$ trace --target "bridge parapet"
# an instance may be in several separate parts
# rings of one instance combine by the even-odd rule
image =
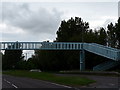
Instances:
[[[97,44],[93,43],[81,43],[65,42],[0,42],[0,50],[80,50],[80,70],[84,70],[85,64],[85,59],[84,55],[85,57],[84,52],[85,50],[101,56],[114,60],[114,63],[113,61],[109,62],[106,63],[106,62],[95,67],[94,69],[97,70],[103,70],[103,69],[105,70],[118,64],[119,62],[116,61],[120,61],[120,50],[118,49],[113,48]],[[104,65],[104,68],[99,68],[102,67],[103,67]],[[106,66],[107,64],[108,66],[108,67]]]
[[[82,48],[81,45],[83,43],[71,43],[57,42],[1,42],[0,44],[1,48],[0,49],[3,50],[7,50],[5,49],[10,50],[80,50]]]
[[[117,55],[118,56],[117,60],[120,61],[120,52],[118,52]]]

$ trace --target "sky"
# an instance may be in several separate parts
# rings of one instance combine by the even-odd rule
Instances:
[[[116,0],[112,1],[114,0],[104,0],[104,2],[98,0],[98,2],[95,2],[95,0],[89,1],[89,2],[86,0],[83,2],[83,0],[79,2],[78,0],[71,0],[68,2],[67,2],[63,0],[58,0],[58,2],[56,2],[53,0],[52,1],[54,2],[50,2],[51,0],[48,3],[48,0],[42,1],[37,1],[25,2],[25,0],[20,2],[14,1],[9,2],[6,0],[1,2],[0,3],[0,41],[40,41],[40,42],[48,40],[52,42],[52,41],[56,39],[56,33],[59,27],[62,20],[67,20],[71,18],[72,17],[81,17],[85,22],[89,22],[90,28],[93,29],[101,27],[106,27],[110,22],[116,23],[118,18],[118,1]]]

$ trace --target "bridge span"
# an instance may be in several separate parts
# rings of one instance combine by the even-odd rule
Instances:
[[[113,48],[109,47],[94,43],[82,43],[66,42],[0,42],[0,50],[79,50],[80,52],[80,70],[84,70],[85,68],[85,51],[86,51],[102,56],[110,59],[112,59],[108,61],[98,65],[94,67],[93,66],[93,70],[100,70],[98,71],[106,70],[120,64],[120,50],[118,49]]]

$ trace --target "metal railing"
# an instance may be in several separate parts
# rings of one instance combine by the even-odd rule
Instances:
[[[42,50],[81,50],[81,44],[83,43],[71,43],[57,42],[1,42],[0,44],[1,48],[0,49],[3,50],[9,49],[10,50],[16,50],[20,49],[21,50],[37,50],[35,49]]]
[[[105,46],[93,43],[84,43],[83,48],[84,49],[87,51],[94,53],[107,58],[118,61],[119,59],[120,61],[120,50],[119,49],[115,49],[110,47]]]
[[[99,55],[105,57],[116,61],[120,60],[120,50],[118,49],[113,48],[105,46],[99,44],[91,43],[80,43],[64,42],[0,42],[0,50],[7,50],[5,49],[10,50],[80,50],[84,49],[85,50]]]

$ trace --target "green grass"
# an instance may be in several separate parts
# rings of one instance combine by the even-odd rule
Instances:
[[[36,72],[22,71],[14,70],[16,71],[7,71],[3,72],[3,74],[12,75],[14,76],[27,77],[35,79],[38,79],[48,81],[61,84],[72,86],[81,86],[90,84],[96,82],[93,80],[91,80],[87,78],[76,76],[60,76],[53,74],[55,73],[41,72]]]

